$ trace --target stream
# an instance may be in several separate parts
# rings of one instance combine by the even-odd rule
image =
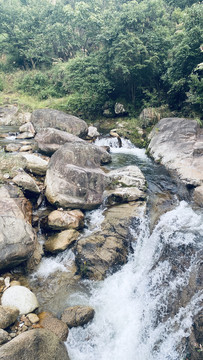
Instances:
[[[136,148],[130,141],[123,139],[120,149],[116,138],[107,137],[96,140],[96,145],[110,146],[112,157],[112,163],[105,167],[109,170],[129,165],[138,165],[146,177],[148,186],[147,193],[148,201],[147,210],[136,230],[136,240],[133,244],[133,252],[129,255],[128,262],[120,270],[100,282],[87,280],[74,281],[71,270],[74,265],[74,254],[71,250],[67,250],[57,255],[43,258],[38,268],[29,278],[30,285],[37,296],[42,309],[51,311],[59,316],[66,307],[79,304],[92,306],[95,310],[95,316],[92,322],[84,327],[72,328],[65,343],[71,360],[187,360],[186,353],[187,339],[190,335],[194,317],[202,310],[203,293],[200,282],[200,265],[203,231],[203,213],[198,209],[192,208],[189,202],[189,194],[184,187],[175,183],[163,166],[155,163],[145,154],[145,150]],[[103,205],[97,210],[86,212],[86,226],[81,236],[87,236],[99,229],[104,218],[103,213],[105,206]],[[156,210],[161,209],[160,214],[154,216],[154,205],[160,197],[164,202],[158,203]],[[44,242],[39,223],[38,237],[40,241]],[[45,212],[47,205],[43,203],[38,211]],[[130,230],[132,235],[135,233],[133,226]]]

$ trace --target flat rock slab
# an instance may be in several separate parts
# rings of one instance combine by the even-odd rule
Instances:
[[[100,168],[101,157],[103,156],[103,151],[98,147],[92,144],[80,142],[82,143],[67,143],[59,148],[51,157],[46,175],[45,183],[46,189],[45,195],[50,203],[58,207],[76,209],[93,209],[102,203],[102,198],[103,192],[109,181],[108,177],[105,174]]]
[[[65,131],[71,134],[78,136],[82,138],[86,136],[88,131],[88,127],[85,121],[75,116],[67,114],[63,112],[57,110],[49,109],[38,109],[33,112],[31,117],[31,121],[34,127],[36,132],[38,132],[46,128],[54,128],[60,130]]]
[[[41,157],[37,155],[24,153],[26,154],[24,154],[22,152],[21,156],[26,160],[26,164],[25,168],[32,173],[37,175],[41,175],[42,176],[46,174],[48,163],[49,162],[45,160]]]
[[[16,359],[25,360],[70,360],[67,351],[63,342],[59,340],[57,336],[50,331],[43,329],[35,329],[26,332],[18,336],[6,344],[1,347],[0,356],[0,360],[18,360]]]

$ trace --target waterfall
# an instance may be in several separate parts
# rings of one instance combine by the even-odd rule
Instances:
[[[202,291],[187,293],[187,299],[181,299],[180,294],[184,293],[189,285],[191,276],[195,273],[198,265],[198,252],[200,240],[203,235],[203,222],[202,216],[195,213],[186,202],[182,201],[175,209],[162,215],[158,223],[150,235],[148,219],[144,218],[140,226],[139,237],[134,246],[134,253],[129,257],[129,261],[121,270],[107,278],[102,282],[87,282],[91,295],[89,296],[81,294],[73,295],[71,300],[72,304],[77,303],[77,297],[83,298],[83,303],[89,304],[95,308],[96,314],[93,322],[84,328],[72,328],[66,343],[69,354],[71,360],[181,360],[184,353],[184,338],[189,336],[194,315],[200,311],[203,295]]]

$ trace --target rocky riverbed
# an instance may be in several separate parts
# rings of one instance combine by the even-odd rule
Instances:
[[[1,110],[1,124],[5,126],[20,124],[19,128],[14,135],[4,133],[1,152],[0,219],[0,267],[1,271],[0,286],[1,305],[0,310],[0,360],[28,359],[28,353],[32,353],[32,359],[69,359],[64,343],[69,335],[69,329],[84,325],[92,321],[96,312],[92,307],[79,303],[71,307],[66,299],[75,292],[83,288],[82,278],[100,281],[121,268],[127,261],[140,234],[140,223],[147,212],[151,215],[151,231],[157,223],[161,215],[177,205],[177,190],[182,188],[182,198],[191,198],[197,209],[202,207],[202,133],[195,121],[184,119],[162,119],[155,127],[151,135],[149,150],[156,161],[162,162],[176,179],[165,187],[164,192],[154,191],[161,178],[153,186],[136,164],[127,164],[119,168],[110,165],[112,158],[106,146],[95,145],[94,141],[99,134],[96,128],[90,127],[81,119],[50,109],[37,110],[30,114],[23,115],[9,107]],[[199,346],[200,336],[195,329],[201,327],[200,317],[196,314],[194,329],[192,333],[193,339]],[[47,262],[51,268],[57,264],[56,271],[47,279],[40,266]],[[94,221],[94,232],[91,231],[87,215],[95,209],[99,210]],[[197,292],[197,286],[193,284],[193,292]],[[120,147],[121,142],[112,134]],[[186,266],[184,258],[181,266]],[[189,346],[193,349],[191,341]],[[63,269],[62,273],[57,271]]]

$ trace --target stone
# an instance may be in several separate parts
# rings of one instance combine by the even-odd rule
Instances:
[[[33,178],[29,175],[23,171],[20,172],[20,173],[16,175],[13,179],[13,182],[19,186],[22,187],[23,190],[32,192],[33,193],[39,194],[40,192],[40,190]]]
[[[98,131],[97,132],[97,128],[93,126],[89,126],[88,131],[87,138],[90,139],[94,139],[98,137],[100,135]]]
[[[105,212],[105,218],[100,228],[102,229],[85,238],[81,238],[77,241],[76,248],[76,255],[75,259],[78,270],[78,272],[82,277],[96,280],[100,280],[104,279],[109,270],[115,271],[122,265],[126,263],[128,254],[128,250],[130,247],[131,242],[136,240],[135,237],[137,227],[145,213],[146,209],[146,203],[137,201],[119,205],[112,207]],[[134,229],[134,235],[129,231],[132,225]]]
[[[57,234],[50,236],[46,241],[44,245],[46,251],[53,253],[56,253],[60,251],[64,251],[65,249],[69,247],[76,241],[80,234],[76,230],[72,229],[68,229],[70,230],[65,230]]]
[[[19,130],[21,133],[28,132],[33,134],[33,135],[35,134],[35,130],[31,122],[28,122],[20,126]]]
[[[21,146],[20,144],[13,144],[11,143],[5,146],[5,151],[8,152],[15,152],[19,151],[19,150]]]
[[[7,105],[9,106],[0,107],[0,125],[15,125],[16,123],[16,118],[18,111],[18,107],[11,105]]]
[[[38,315],[40,320],[39,325],[44,328],[52,332],[62,341],[66,341],[68,334],[69,330],[67,324],[61,320],[60,320],[53,315],[52,313],[48,312],[43,312]]]
[[[61,111],[50,109],[38,109],[33,112],[31,117],[31,121],[37,133],[38,132],[47,128],[54,128],[60,130],[65,131],[71,134],[84,138],[86,137],[88,129],[86,122],[75,116],[67,114]]]
[[[37,175],[41,175],[42,176],[46,174],[48,163],[49,162],[45,160],[38,155],[30,154],[25,153],[27,154],[22,154],[23,157],[26,161],[26,169],[32,173]]]
[[[127,112],[123,104],[119,103],[116,103],[114,109],[116,115],[122,115],[120,116],[125,115],[127,114]]]
[[[15,137],[18,139],[29,139],[34,138],[34,133],[32,132],[23,132],[19,134]]]
[[[135,187],[128,187],[126,188],[118,188],[114,190],[105,191],[104,193],[105,203],[112,206],[113,205],[124,203],[126,203],[139,200],[143,200],[146,198],[146,194],[144,194],[144,192]]]
[[[34,329],[23,333],[16,337],[5,345],[1,346],[0,356],[0,360],[18,360],[16,359],[25,360],[70,360],[65,346],[59,339],[55,334],[50,331],[43,329]]]
[[[1,302],[3,306],[7,306],[14,307],[18,309],[20,314],[26,314],[31,312],[36,309],[39,305],[36,296],[27,288],[23,286],[13,286],[9,288],[3,293],[3,295],[1,301]]]
[[[45,182],[46,189],[45,194],[49,202],[57,207],[77,209],[92,209],[98,206],[102,203],[102,198],[103,192],[108,183],[108,179],[104,172],[100,168],[101,157],[103,156],[103,151],[98,147],[92,144],[80,142],[82,143],[67,143],[59,148],[51,157],[46,175]]]
[[[160,120],[158,124],[155,126],[150,135],[149,151],[152,157],[166,167],[175,178],[177,182],[180,182],[191,188],[192,187],[198,187],[200,188],[196,191],[203,196],[202,190],[203,178],[203,129],[201,129],[196,121],[183,118],[165,118]]]
[[[17,308],[13,306],[9,306],[5,305],[5,307],[2,303],[2,307],[0,304],[0,329],[4,329],[6,328],[15,322],[19,315],[19,311]]]
[[[193,198],[194,201],[198,206],[203,207],[203,185],[199,186],[198,186],[194,189]]]
[[[61,320],[67,324],[69,328],[80,326],[82,326],[86,324],[92,320],[94,316],[95,312],[93,308],[88,306],[73,306],[66,309],[65,309],[62,315]]]
[[[0,345],[4,344],[4,343],[8,342],[9,338],[9,336],[8,332],[4,331],[6,330],[0,329]]]
[[[35,250],[37,238],[35,233],[28,221],[31,221],[31,212],[32,208],[30,202],[23,197],[19,197],[14,193],[12,194],[13,187],[7,188],[5,186],[1,186],[0,189],[0,269],[4,269],[13,267],[29,259]]]
[[[158,121],[160,120],[160,114],[156,109],[149,107],[151,108],[144,108],[141,113],[140,112],[139,118],[141,122],[143,127],[145,127],[153,125]]]
[[[35,135],[35,140],[37,144],[38,150],[39,151],[43,153],[48,155],[52,155],[55,151],[59,149],[60,146],[65,144],[67,142],[75,142],[73,143],[85,141],[80,138],[67,132],[52,128],[46,128],[37,133],[36,137]]]
[[[12,282],[11,280],[10,286],[14,286],[21,285],[20,282],[20,281],[13,280]]]
[[[33,146],[31,145],[25,145],[21,146],[19,151],[22,152],[32,151],[33,150]]]
[[[51,229],[58,230],[63,230],[72,228],[73,229],[80,229],[84,227],[84,215],[80,210],[64,211],[58,210],[56,210],[51,212],[48,216],[48,225]]]
[[[26,315],[28,316],[27,317],[31,324],[35,324],[39,322],[40,319],[39,318],[35,313],[30,313]]]

